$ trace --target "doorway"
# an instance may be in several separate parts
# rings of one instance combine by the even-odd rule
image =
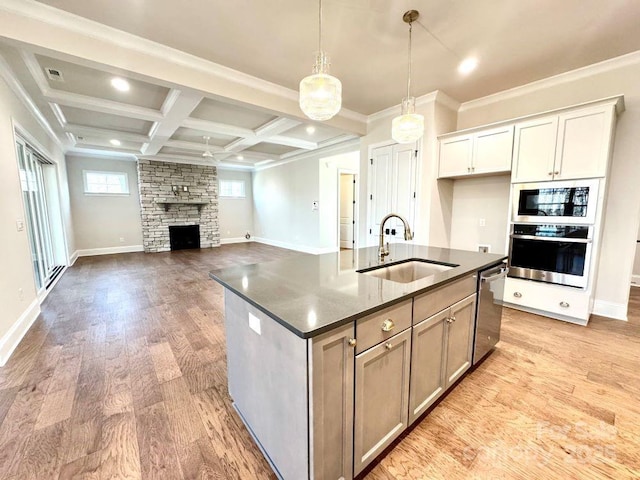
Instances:
[[[355,230],[356,224],[355,220],[356,208],[356,174],[342,171],[339,174],[339,245],[340,249],[351,249],[355,248]]]
[[[17,157],[26,219],[26,226],[28,234],[36,289],[39,296],[50,287],[63,270],[65,261],[64,254],[65,250],[62,225],[59,213],[59,205],[57,201],[58,185],[55,164],[42,155],[18,136],[16,140]]]

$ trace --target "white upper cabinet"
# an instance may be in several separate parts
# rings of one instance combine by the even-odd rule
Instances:
[[[440,139],[439,172],[439,178],[452,178],[466,176],[509,172],[511,167],[513,140],[513,125],[506,125],[496,128],[486,129],[467,134]]]
[[[556,153],[556,168],[554,172],[554,179],[566,179],[602,177],[606,176],[609,156],[610,143],[612,138],[614,113],[613,106],[583,109],[573,112],[568,112],[559,116],[559,123]]]
[[[512,177],[512,182],[523,182],[552,180],[554,168],[558,122],[558,116],[549,116],[521,123],[515,126],[515,134]]]
[[[558,115],[552,115],[516,124],[515,134],[512,179],[512,183],[604,177],[607,173],[614,121],[614,105],[610,104],[572,110]]]

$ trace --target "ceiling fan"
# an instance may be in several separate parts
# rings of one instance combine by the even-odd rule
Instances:
[[[226,152],[217,152],[215,153],[211,152],[209,144],[210,137],[208,136],[203,136],[204,141],[205,139],[206,144],[206,148],[204,152],[202,153],[202,157],[206,159],[210,159],[217,164],[220,160],[215,158],[216,153],[217,154],[228,155],[228,153]]]

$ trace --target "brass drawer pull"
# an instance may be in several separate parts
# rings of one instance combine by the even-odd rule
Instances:
[[[513,295],[515,298],[521,298],[522,296],[523,295],[519,292],[514,292]]]
[[[570,307],[570,304],[568,302],[562,301],[559,303],[560,307],[565,308],[566,308]]]
[[[348,342],[349,346],[354,347],[356,346],[357,342],[355,338],[352,338],[348,340]]]
[[[387,343],[386,342],[385,347],[387,350],[391,350],[393,348],[391,343]]]
[[[381,330],[385,332],[389,332],[394,329],[395,325],[392,319],[387,319],[383,321],[381,328]]]

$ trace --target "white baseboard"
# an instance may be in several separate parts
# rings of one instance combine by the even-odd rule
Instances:
[[[124,246],[112,247],[89,249],[83,249],[77,250],[74,254],[80,257],[112,254],[123,253],[140,252],[144,251],[143,245],[132,245],[130,246]]]
[[[40,313],[40,301],[36,298],[23,313],[4,336],[0,340],[0,367],[5,365],[11,355]]]
[[[302,252],[317,255],[326,253],[337,252],[339,248],[335,247],[314,247],[303,245],[294,244],[260,237],[254,237],[254,241],[265,244],[278,247]]]
[[[627,304],[622,304],[610,302],[605,301],[596,299],[594,303],[593,314],[610,318],[618,320],[628,320],[627,315]]]
[[[220,244],[222,245],[227,244],[242,243],[246,243],[251,242],[254,240],[252,239],[247,239],[244,237],[233,237],[231,238],[221,238],[220,240]]]
[[[631,284],[631,286],[638,287],[640,287],[640,275],[632,275]]]
[[[79,255],[77,250],[73,252],[69,259],[69,267],[73,266]]]

